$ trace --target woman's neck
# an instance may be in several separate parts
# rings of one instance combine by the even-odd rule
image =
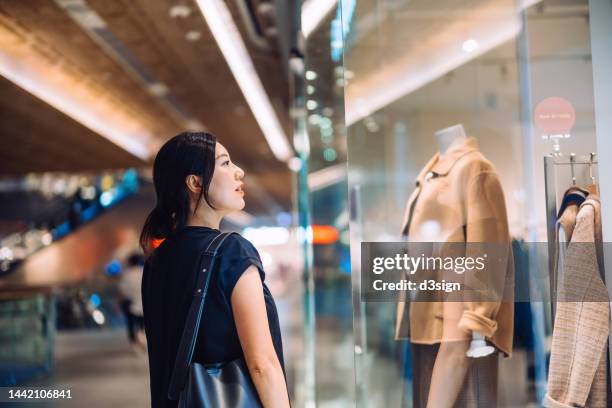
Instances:
[[[189,218],[186,225],[189,226],[202,226],[211,228],[215,229],[219,229],[220,223],[223,216],[215,211],[202,211],[198,210],[197,214],[192,214]]]

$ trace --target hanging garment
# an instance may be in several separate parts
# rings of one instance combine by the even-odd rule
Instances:
[[[396,339],[409,338],[413,344],[436,344],[443,341],[463,340],[466,333],[475,331],[481,333],[500,350],[510,356],[512,349],[513,323],[514,267],[503,191],[494,167],[481,153],[474,138],[469,138],[442,156],[438,153],[429,161],[417,178],[416,188],[408,200],[401,231],[412,242],[475,243],[490,243],[505,248],[500,267],[488,272],[495,277],[502,287],[496,289],[502,301],[464,302],[461,311],[454,314],[458,320],[452,326],[457,327],[463,334],[461,338],[451,338],[444,332],[448,326],[446,309],[452,301],[446,303],[434,301],[407,302],[402,291],[398,302],[396,325]]]
[[[564,269],[560,275],[552,344],[547,391],[543,404],[550,408],[574,407],[605,408],[607,403],[607,347],[609,332],[610,307],[607,289],[601,277],[603,261],[599,198],[591,193],[585,202],[580,205],[573,230],[569,233],[570,241],[565,252]],[[565,214],[573,209],[569,205],[562,216],[565,224],[571,225],[572,212]]]
[[[569,244],[573,230],[575,226],[576,218],[580,206],[585,200],[589,193],[587,190],[577,186],[571,186],[564,194],[557,217],[557,221],[555,227],[555,253],[551,254],[554,260],[553,267],[553,276],[551,276],[556,287],[560,278],[560,274],[565,270],[564,266],[564,262],[567,246]]]

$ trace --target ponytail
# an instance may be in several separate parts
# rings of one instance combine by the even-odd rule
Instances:
[[[153,179],[157,201],[155,208],[149,214],[142,228],[139,243],[144,253],[149,256],[155,247],[154,241],[168,238],[172,234],[186,225],[190,211],[190,198],[185,185],[185,179],[188,175],[193,174],[201,177],[204,187],[195,203],[196,210],[202,198],[212,207],[208,195],[208,190],[214,172],[216,137],[211,134],[203,132],[184,132],[167,141],[161,148],[154,161],[153,168]]]
[[[143,226],[141,233],[139,242],[142,249],[145,254],[149,254],[152,250],[152,244],[154,240],[163,239],[167,238],[171,234],[173,225],[171,214],[165,214],[157,205],[149,214]]]

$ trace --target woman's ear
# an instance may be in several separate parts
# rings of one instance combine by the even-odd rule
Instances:
[[[189,191],[189,192],[199,194],[202,188],[202,186],[201,177],[197,176],[193,174],[189,174],[191,175],[186,176],[185,181],[187,187]]]

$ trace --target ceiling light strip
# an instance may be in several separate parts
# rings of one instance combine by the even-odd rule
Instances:
[[[21,61],[4,52],[0,51],[0,74],[24,90],[98,134],[142,160],[148,160],[150,153],[148,147],[143,141],[147,140],[151,135],[140,132],[133,132],[123,129],[121,125],[89,108],[76,98],[71,96],[69,92],[48,81],[46,77]]]
[[[337,5],[337,0],[306,0],[302,6],[301,20],[302,32],[306,39],[317,27],[323,20]]]
[[[313,172],[308,175],[308,186],[310,191],[317,191],[329,186],[339,183],[347,179],[347,163],[342,163],[334,165]]]
[[[226,4],[221,0],[197,0],[198,5],[206,21],[240,88],[274,155],[281,161],[286,161],[292,157],[293,153],[276,113],[255,69],[252,61],[236,25]]]

